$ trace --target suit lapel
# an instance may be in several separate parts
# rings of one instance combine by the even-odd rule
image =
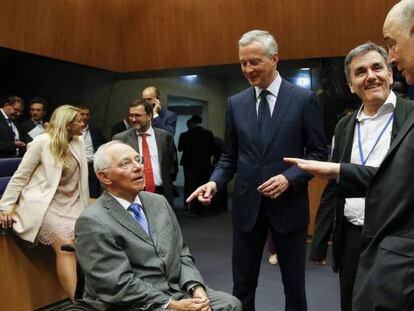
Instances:
[[[158,161],[160,165],[160,169],[161,167],[161,163],[163,163],[163,145],[164,147],[162,136],[161,138],[162,133],[155,128],[152,129],[154,129],[154,133],[157,146],[158,156]]]
[[[249,129],[249,134],[250,132],[252,136],[252,140],[257,144],[257,150],[262,150],[262,147],[260,143],[261,139],[259,134],[259,130],[257,117],[256,104],[256,98],[255,87],[250,87],[248,94],[244,98],[244,103],[242,103],[244,110],[244,119]],[[235,109],[239,109],[238,105],[237,107],[232,107]]]
[[[159,244],[158,243],[158,233],[162,230],[158,229],[158,224],[156,220],[158,219],[159,215],[158,215],[156,207],[150,197],[147,196],[145,192],[139,192],[139,197],[142,203],[144,212],[147,218],[147,222],[148,222],[152,240],[155,245]]]
[[[274,139],[281,124],[286,114],[290,107],[290,103],[292,96],[292,94],[289,89],[293,87],[284,80],[282,81],[276,101],[273,113],[272,112],[271,123],[270,127],[268,130],[268,134],[266,137],[264,149],[264,155],[271,144]]]
[[[341,154],[340,161],[349,162],[350,162],[353,144],[353,141],[355,132],[357,109],[352,115],[343,132],[343,138],[342,140],[344,148],[342,153]],[[342,146],[338,146],[339,148]]]
[[[391,143],[394,141],[397,136],[397,135],[405,121],[406,120],[409,113],[407,110],[407,106],[406,102],[401,99],[401,98],[397,96],[396,107],[395,107],[393,124],[392,128],[391,139]]]
[[[132,129],[129,129],[129,132],[126,138],[126,144],[130,145],[131,146],[139,153],[138,138],[136,132],[134,128],[130,128]]]
[[[401,127],[401,128],[391,145],[390,148],[383,161],[383,164],[390,156],[390,155],[396,148],[411,129],[414,125],[414,112],[412,112],[407,118],[406,120]],[[383,166],[381,164],[380,168]]]
[[[153,244],[152,240],[142,228],[141,226],[129,212],[122,206],[108,193],[104,192],[103,196],[104,202],[104,207],[108,209],[108,214],[112,217],[120,224],[124,227],[143,240],[151,244]]]
[[[81,158],[80,160],[79,147],[78,142],[73,141],[67,146],[69,146],[69,150],[70,150],[73,156],[74,156],[78,163],[82,163]]]

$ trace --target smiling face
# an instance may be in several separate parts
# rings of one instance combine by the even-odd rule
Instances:
[[[391,69],[387,65],[383,57],[376,51],[371,51],[353,58],[349,66],[350,74],[348,83],[352,93],[355,93],[363,102],[365,106],[379,108],[386,100],[389,95],[392,82],[393,82]]]
[[[270,58],[265,54],[265,50],[259,42],[255,41],[247,45],[239,47],[239,59],[241,66],[241,70],[251,86],[257,86],[265,90],[272,82],[276,77],[276,69],[279,55],[275,54]]]
[[[388,15],[384,23],[383,30],[384,39],[388,48],[389,58],[389,62],[395,65],[405,78],[408,84],[414,84],[414,30],[413,26],[410,30],[405,29],[398,19],[396,14]]]
[[[140,132],[143,132],[147,131],[151,124],[152,114],[146,112],[145,109],[144,105],[137,105],[139,106],[134,106],[129,108],[129,115],[128,113],[129,121],[130,125]]]
[[[109,191],[115,195],[132,202],[137,194],[144,189],[144,179],[143,170],[144,166],[141,163],[139,154],[130,146],[123,144],[115,144],[108,147],[107,153],[110,157],[110,167],[102,171],[98,172],[98,177],[108,191]]]
[[[84,126],[84,122],[82,120],[81,114],[78,112],[76,115],[76,116],[72,122],[68,125],[68,131],[69,137],[78,136],[82,135],[82,130]]]

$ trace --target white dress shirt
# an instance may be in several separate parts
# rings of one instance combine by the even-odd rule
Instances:
[[[84,139],[86,150],[87,161],[88,163],[93,162],[94,156],[94,152],[92,140],[89,129],[89,125],[82,130],[82,135]]]
[[[389,149],[391,141],[391,136],[393,124],[393,120],[388,125],[374,149],[372,149],[380,134],[395,109],[396,103],[396,96],[392,91],[385,102],[378,110],[376,114],[372,116],[368,116],[362,111],[363,105],[362,105],[357,114],[356,118],[360,125],[360,129],[361,143],[364,159],[369,155],[365,165],[375,167],[379,167]],[[364,224],[365,202],[365,198],[345,198],[344,215],[348,221],[355,225],[361,226]],[[358,124],[356,124],[353,141],[350,163],[362,165],[361,161],[358,140]]]
[[[267,90],[271,93],[266,96],[266,97],[270,110],[270,115],[272,116],[274,109],[279,90],[282,82],[282,79],[279,73],[276,70],[276,77],[266,90]],[[255,86],[256,96],[256,113],[258,114],[259,105],[260,101],[260,95],[263,90],[262,88]]]

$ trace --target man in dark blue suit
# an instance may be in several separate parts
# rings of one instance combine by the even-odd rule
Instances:
[[[309,217],[307,182],[312,176],[297,168],[283,162],[283,156],[296,154],[308,159],[326,160],[327,152],[321,117],[315,94],[285,81],[276,70],[278,59],[277,43],[271,34],[266,31],[254,30],[243,35],[239,41],[239,57],[242,71],[251,87],[229,98],[226,116],[225,150],[208,183],[199,187],[188,199],[189,202],[196,197],[204,204],[209,204],[216,192],[225,188],[228,181],[237,173],[233,198],[233,294],[242,301],[244,311],[255,310],[255,294],[264,244],[270,229],[277,250],[286,298],[286,310],[307,310],[305,287],[305,261],[307,228]]]
[[[153,107],[153,112],[152,127],[160,128],[169,132],[174,136],[175,135],[177,119],[177,114],[169,110],[161,105],[160,97],[160,93],[158,89],[154,86],[147,86],[142,92],[142,99],[146,100],[146,101],[151,103]]]

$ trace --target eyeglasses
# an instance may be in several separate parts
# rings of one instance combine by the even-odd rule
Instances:
[[[133,164],[139,163],[137,164],[142,164],[144,163],[143,158],[139,155],[138,154],[135,158],[131,159],[132,158],[127,158],[123,159],[120,163],[118,163],[117,167],[118,167],[125,170],[130,169],[135,165]]]

